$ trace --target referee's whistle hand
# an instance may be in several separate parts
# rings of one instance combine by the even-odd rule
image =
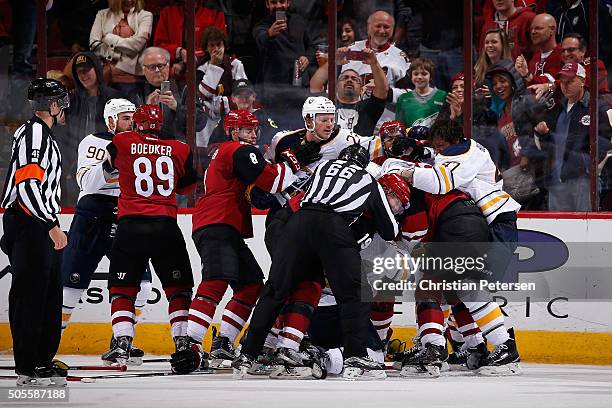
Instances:
[[[49,235],[52,240],[54,244],[54,249],[56,250],[60,250],[64,248],[67,244],[67,238],[66,234],[62,231],[60,227],[56,226],[49,230]]]

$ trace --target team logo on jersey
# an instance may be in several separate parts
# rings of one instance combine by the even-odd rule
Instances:
[[[182,275],[180,270],[175,270],[173,271],[172,272],[172,276],[174,280],[177,280],[181,278],[181,274]]]
[[[80,274],[75,272],[70,275],[69,279],[71,283],[75,284],[79,282],[80,282]]]
[[[590,124],[590,115],[585,115],[580,119],[580,123],[585,126],[589,126]]]

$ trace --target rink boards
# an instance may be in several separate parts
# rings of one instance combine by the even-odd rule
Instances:
[[[496,300],[502,307],[509,323],[515,327],[521,357],[526,361],[553,363],[596,364],[612,364],[612,298],[608,294],[612,289],[612,217],[608,214],[587,214],[583,213],[538,215],[522,213],[518,223],[520,232],[519,239],[546,241],[546,254],[538,257],[539,248],[528,245],[531,249],[519,248],[522,260],[538,259],[537,266],[524,262],[520,277],[538,284],[538,293],[496,293]],[[60,354],[97,354],[106,351],[110,334],[108,294],[105,281],[108,270],[108,261],[103,259],[91,284],[74,312],[71,322],[62,339]],[[167,318],[167,304],[158,280],[154,276],[154,290],[141,316],[141,322],[137,327],[136,343],[149,353],[166,354],[173,350]],[[394,336],[409,341],[415,333],[414,303],[396,304],[393,324]],[[11,348],[10,331],[8,325],[8,294],[10,283],[10,275],[0,279],[0,352]],[[266,274],[271,261],[263,245],[264,215],[254,215],[255,238],[247,241]],[[199,257],[191,240],[191,214],[180,214],[178,220],[186,238],[196,284],[200,281]],[[72,214],[63,214],[59,220],[66,231],[72,219]],[[538,268],[548,269],[556,263],[562,266],[549,272],[534,272]],[[0,270],[8,264],[7,256],[0,254]],[[221,316],[220,307],[214,320],[218,322]],[[205,340],[205,344],[210,341],[210,333]],[[229,299],[227,294],[221,305]],[[563,263],[563,252],[567,255]]]

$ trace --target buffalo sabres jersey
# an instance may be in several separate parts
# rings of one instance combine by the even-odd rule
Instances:
[[[353,144],[358,143],[368,150],[372,159],[382,156],[384,153],[381,142],[379,137],[368,137],[360,136],[347,129],[336,128],[332,133],[328,139],[320,143],[320,149],[321,159],[305,167],[296,174],[298,181],[294,183],[294,187],[299,187],[300,190],[305,190],[305,184],[309,179],[319,165],[325,161],[337,159],[340,152],[346,147]],[[291,131],[282,131],[277,133],[273,138],[269,148],[266,153],[265,158],[271,162],[277,162],[281,152],[296,145],[301,143],[307,133],[305,129]]]
[[[453,145],[436,155],[432,166],[415,166],[413,180],[414,187],[433,194],[445,194],[455,189],[470,195],[490,224],[499,214],[506,212],[517,212],[521,206],[507,193],[503,191],[503,181],[486,148],[473,140],[464,139],[460,143]]]
[[[118,197],[119,193],[118,173],[112,174],[105,173],[102,165],[108,154],[106,148],[113,138],[113,134],[109,132],[104,132],[87,135],[80,143],[78,147],[78,159],[77,166],[76,181],[80,189],[79,199],[86,195],[93,194],[101,194]]]

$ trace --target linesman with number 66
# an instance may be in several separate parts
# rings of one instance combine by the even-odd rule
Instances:
[[[190,262],[184,239],[176,221],[177,212],[176,193],[187,194],[195,188],[196,173],[193,167],[191,149],[187,144],[174,140],[159,140],[159,134],[163,122],[162,111],[158,106],[145,104],[138,107],[132,117],[136,130],[117,134],[107,148],[110,157],[104,164],[110,174],[115,168],[119,173],[118,225],[110,260],[109,287],[112,329],[116,342],[112,357],[118,362],[127,361],[131,356],[135,317],[135,301],[143,274],[150,259],[167,297],[172,336],[178,350],[184,343],[187,325],[187,314],[192,296],[193,280]]]

